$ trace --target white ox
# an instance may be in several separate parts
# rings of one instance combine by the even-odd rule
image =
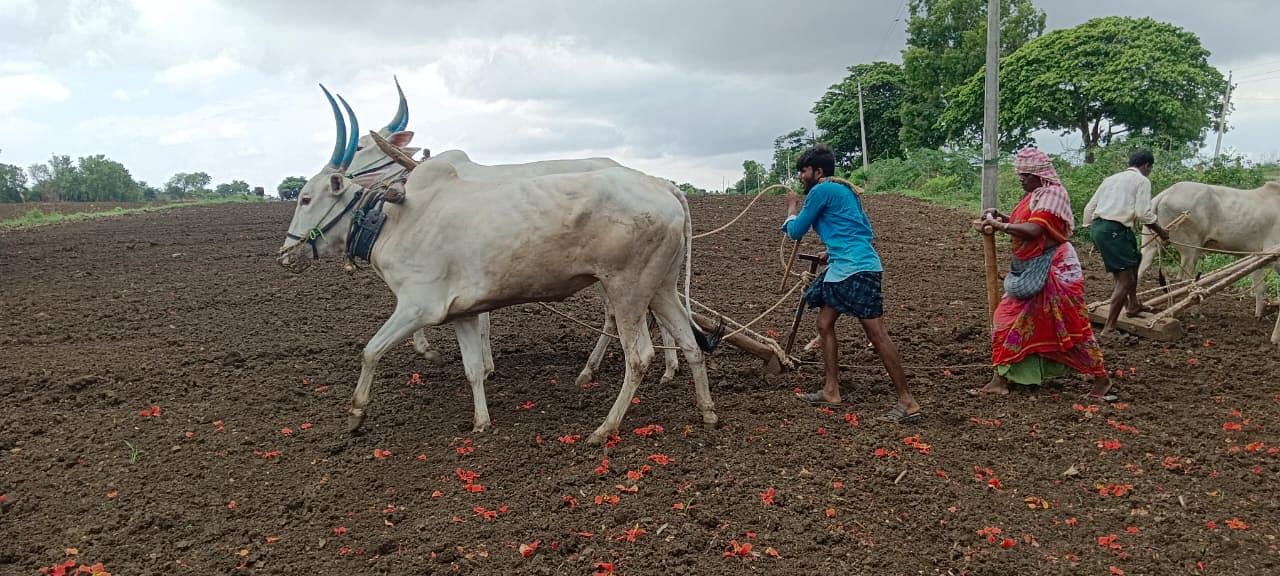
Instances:
[[[454,166],[462,179],[491,181],[533,177],[557,173],[583,172],[622,166],[609,158],[594,158],[544,161],[521,164],[499,165],[483,165],[475,163],[462,151],[450,150],[439,155],[438,159],[448,162]],[[347,173],[361,186],[368,187],[400,171],[401,166],[376,143],[371,134],[364,134],[357,139],[355,151],[348,163]],[[395,79],[398,101],[397,113],[388,124],[375,133],[409,159],[421,149],[408,147],[415,134],[406,130],[409,118],[407,100],[397,78]],[[601,335],[575,383],[580,386],[592,380],[599,369],[612,338]],[[664,371],[659,384],[665,384],[673,380],[678,369],[678,357],[674,348],[674,342],[665,330],[660,330],[664,347]],[[423,328],[413,332],[414,349],[434,365],[444,362],[441,355],[430,343]],[[494,368],[490,346],[490,318],[487,312],[479,315],[484,351],[485,370],[491,375]],[[603,332],[614,333],[616,329],[614,319],[606,300]],[[335,117],[341,118],[335,104],[334,109]]]
[[[1153,198],[1152,206],[1160,223],[1166,227],[1186,211],[1189,217],[1169,231],[1171,240],[1188,246],[1174,245],[1180,256],[1180,270],[1182,278],[1194,275],[1197,263],[1203,251],[1196,247],[1242,252],[1260,252],[1280,247],[1280,183],[1270,181],[1258,189],[1245,190],[1193,182],[1178,182]],[[1139,278],[1149,269],[1155,258],[1163,248],[1158,241],[1151,241],[1155,234],[1144,229],[1142,259],[1138,272]],[[1265,267],[1251,273],[1255,297],[1255,317],[1262,318],[1266,312]],[[1271,343],[1280,344],[1280,317],[1271,336]],[[1272,266],[1280,274],[1280,260]]]
[[[645,319],[650,309],[684,352],[694,379],[697,405],[706,425],[717,423],[702,352],[715,348],[693,326],[690,311],[682,304],[676,289],[683,263],[687,298],[693,224],[684,195],[672,183],[621,167],[502,181],[465,181],[450,162],[431,159],[415,168],[405,185],[405,203],[386,205],[386,225],[370,256],[371,265],[397,296],[396,309],[362,351],[362,368],[349,411],[349,428],[356,431],[365,419],[376,363],[386,351],[421,327],[453,322],[465,370],[472,387],[475,429],[482,430],[490,425],[483,385],[487,373],[478,314],[514,304],[562,300],[599,281],[614,314],[626,364],[623,386],[605,421],[588,438],[596,444],[617,430],[654,351]],[[347,106],[352,125],[351,139],[342,137],[344,129],[339,121],[339,139],[329,163],[302,188],[279,263],[292,269],[303,263],[308,242],[318,254],[337,255],[345,253],[352,210],[363,188],[344,175],[357,146],[356,118]]]

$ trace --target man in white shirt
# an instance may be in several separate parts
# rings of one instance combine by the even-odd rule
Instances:
[[[1147,150],[1137,150],[1130,156],[1128,169],[1110,176],[1103,181],[1084,209],[1083,226],[1090,227],[1091,239],[1102,256],[1105,269],[1115,278],[1115,288],[1111,299],[1107,321],[1099,336],[1106,337],[1112,333],[1121,310],[1125,308],[1129,316],[1135,316],[1144,310],[1136,294],[1137,280],[1137,268],[1141,260],[1134,228],[1139,221],[1165,240],[1169,239],[1167,231],[1158,224],[1157,217],[1151,207],[1151,184],[1148,176],[1154,164],[1153,154]]]

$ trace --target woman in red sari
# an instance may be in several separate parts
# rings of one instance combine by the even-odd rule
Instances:
[[[1004,283],[1005,292],[995,312],[992,344],[994,372],[992,379],[982,388],[968,390],[973,396],[1008,395],[1010,382],[1026,385],[1038,385],[1049,379],[1075,372],[1092,377],[1095,385],[1085,398],[1100,401],[1115,400],[1099,346],[1093,334],[1084,297],[1084,279],[1078,256],[1070,241],[1074,220],[1068,195],[1047,155],[1035,148],[1026,148],[1018,152],[1014,165],[1025,193],[1012,213],[1006,217],[993,210],[985,212],[980,226],[988,233],[1003,232],[1010,236],[1013,255],[1010,272]]]

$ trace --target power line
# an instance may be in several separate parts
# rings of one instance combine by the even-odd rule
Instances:
[[[878,61],[885,44],[895,28],[892,26],[887,26],[886,31],[876,51],[873,61]],[[899,22],[902,18],[904,9],[905,9],[907,0],[903,0],[895,13],[894,22]]]
[[[1258,73],[1248,77],[1236,81],[1238,82],[1251,81],[1260,79],[1264,79],[1270,75],[1275,73],[1280,72],[1280,68],[1269,70],[1270,71]]]

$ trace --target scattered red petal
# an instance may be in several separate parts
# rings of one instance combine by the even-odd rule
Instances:
[[[775,504],[775,499],[776,493],[775,488],[771,486],[764,492],[760,494],[763,505],[767,506]]]
[[[537,404],[532,401],[526,401],[520,405],[519,404],[518,410],[529,410],[533,409]]]
[[[1002,548],[1007,550],[1012,548],[1016,545],[1016,541],[1011,538],[1006,537],[1002,540],[1001,545]]]
[[[597,562],[593,564],[593,576],[613,576],[614,572],[614,564],[606,562]]]
[[[425,453],[421,453],[415,457],[415,461],[416,460],[420,462],[424,462],[428,459],[426,454]]]
[[[722,557],[749,557],[753,547],[753,543],[747,543],[739,544],[736,539],[730,541],[730,550],[724,552]]]
[[[443,496],[443,492],[439,490],[434,490],[431,494],[432,499],[433,498],[438,498],[442,496]]]
[[[568,495],[562,496],[562,502],[567,505],[571,508],[576,508],[578,504],[577,500],[574,496]]]
[[[1065,524],[1069,525],[1068,526],[1073,528],[1077,526],[1078,522],[1077,518],[1073,517],[1072,517],[1065,519]]]
[[[281,451],[261,451],[255,450],[254,454],[265,459],[270,459],[278,457],[281,455]]]
[[[947,473],[944,469],[939,468],[935,470],[935,476],[940,477],[945,479],[949,479],[949,477]]]
[[[670,457],[664,454],[658,453],[648,455],[647,459],[652,462],[658,465],[663,466],[668,465],[671,461]]]
[[[1242,426],[1240,423],[1232,422],[1225,422],[1222,426],[1222,430],[1227,431],[1242,431]]]
[[[310,429],[313,425],[313,424],[309,422],[305,422],[301,424],[300,424],[299,428],[304,431]]]
[[[609,460],[607,457],[602,459],[600,463],[593,471],[598,475],[606,475],[609,471]]]
[[[625,541],[629,543],[634,543],[641,536],[647,534],[647,531],[637,524],[615,539],[621,541]]]
[[[1127,527],[1126,528],[1126,532],[1130,534],[1136,534],[1140,533],[1141,529],[1139,527],[1133,526],[1129,526]]]
[[[664,432],[664,428],[660,425],[656,424],[652,424],[637,428],[633,431],[637,436],[646,437],[650,437]]]
[[[537,549],[542,541],[539,540],[535,540],[528,544],[519,544],[519,552],[522,557],[526,558],[533,554]]]
[[[672,505],[673,509],[682,511],[686,509],[686,504],[683,502],[677,502]]]
[[[854,413],[845,413],[843,418],[850,426],[855,428],[859,425],[859,421],[858,416]]]
[[[1102,439],[1095,442],[1096,446],[1100,449],[1108,451],[1113,451],[1121,449],[1122,446],[1120,441],[1115,439]]]
[[[621,437],[616,434],[610,434],[604,445],[605,449],[610,449],[617,446],[621,442]]]
[[[379,460],[387,458],[393,455],[390,451],[376,448],[373,451],[374,458]]]
[[[236,501],[235,500],[231,500],[227,503],[226,507],[231,510],[233,510],[237,509],[238,505]]]
[[[824,513],[827,518],[834,518],[838,511],[834,508],[826,508]]]
[[[771,547],[766,547],[765,554],[772,558],[781,558],[780,554],[775,548]]]
[[[345,535],[348,531],[347,527],[340,526],[333,528],[334,535],[340,536]]]
[[[564,444],[572,444],[576,443],[580,439],[582,435],[574,434],[572,435],[566,435],[558,437],[558,441]]]
[[[294,432],[291,428],[285,427],[280,430],[281,434],[286,437],[291,437],[294,433]]]
[[[1125,572],[1121,569],[1115,566],[1110,566],[1109,571],[1112,576],[1125,576]]]
[[[1243,521],[1242,521],[1237,518],[1232,518],[1225,521],[1226,527],[1236,530],[1247,530],[1249,527],[1249,525]]]
[[[485,491],[484,485],[474,484],[468,484],[464,486],[464,490],[473,493],[480,493]]]
[[[822,426],[819,426],[817,430],[817,434],[820,436],[827,436],[828,432],[826,428]]]

